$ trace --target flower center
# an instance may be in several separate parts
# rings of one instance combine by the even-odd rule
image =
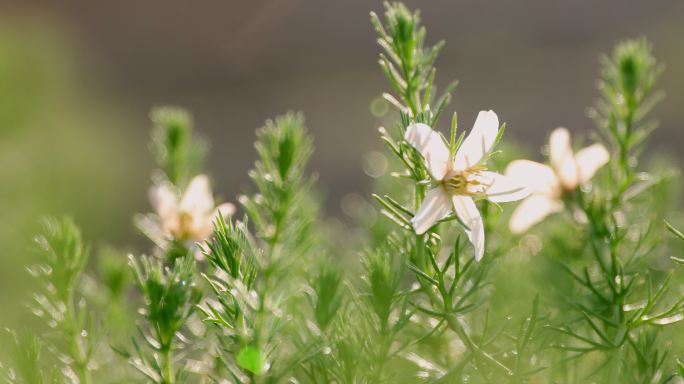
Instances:
[[[175,237],[179,239],[185,239],[191,237],[191,233],[194,219],[192,214],[190,212],[182,211],[178,215],[178,226],[176,229]]]
[[[442,181],[442,185],[450,195],[462,195],[467,194],[467,189],[468,185],[467,174],[464,172],[453,172],[446,176]]]

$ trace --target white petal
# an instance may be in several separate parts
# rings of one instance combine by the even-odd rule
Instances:
[[[577,165],[572,150],[569,131],[564,128],[557,128],[550,134],[550,158],[551,164],[555,170],[561,184],[567,189],[571,190],[576,188],[578,183],[578,174]]]
[[[491,111],[480,111],[471,131],[462,143],[455,156],[454,163],[454,169],[461,170],[469,168],[477,164],[490,150],[495,141],[498,134],[499,125],[499,121],[495,112]]]
[[[167,221],[176,217],[178,210],[178,198],[172,188],[172,186],[167,183],[162,183],[164,184],[153,186],[149,191],[149,198],[154,210],[163,221]]]
[[[568,154],[572,155],[572,150],[570,140],[570,133],[566,128],[560,127],[553,130],[549,138],[549,151],[550,159],[552,164],[557,164],[566,158]]]
[[[441,187],[436,187],[428,192],[426,196],[411,222],[416,233],[419,234],[423,234],[434,225],[434,223],[448,215],[452,210],[452,205],[451,200],[447,192]]]
[[[563,206],[560,201],[540,194],[536,194],[531,196],[520,204],[513,213],[509,223],[509,227],[512,233],[518,234],[527,231],[530,227],[539,222],[548,215],[562,210]]]
[[[516,180],[521,180],[534,192],[555,196],[560,194],[560,187],[558,179],[552,168],[547,165],[527,160],[515,160],[508,165],[505,171],[505,175]]]
[[[609,153],[603,145],[599,144],[594,144],[585,148],[584,148],[577,152],[575,156],[579,173],[579,182],[584,183],[590,180],[599,168],[606,164],[609,160]]]
[[[194,254],[195,260],[198,260],[196,261],[201,262],[205,260],[205,256],[204,254],[199,247],[195,247]]]
[[[197,242],[202,242],[210,237],[213,231],[213,222],[208,218],[202,218],[194,221],[188,230],[191,238]]]
[[[194,238],[198,241],[202,241],[210,237],[213,231],[215,221],[218,220],[220,211],[222,217],[226,220],[230,218],[235,212],[235,206],[230,203],[224,203],[215,208],[211,214],[212,215],[202,216],[194,216],[191,229],[194,235]]]
[[[520,200],[530,195],[531,191],[523,181],[525,179],[518,179],[502,175],[495,172],[484,171],[479,173],[479,181],[485,185],[484,193],[487,195],[488,200],[499,203],[500,202],[507,202]]]
[[[214,208],[214,200],[210,189],[209,180],[206,175],[198,175],[191,180],[184,194],[180,203],[180,209],[185,212],[191,213],[194,215],[205,215],[211,212]]]
[[[455,195],[452,199],[455,212],[464,224],[468,227],[465,231],[470,241],[474,248],[476,261],[480,261],[484,255],[485,243],[484,224],[481,216],[474,201],[471,197],[459,195]]]
[[[230,203],[223,203],[218,206],[214,212],[214,217],[218,217],[219,212],[220,212],[222,217],[226,219],[230,217],[235,213],[236,209],[234,205]]]
[[[440,134],[427,125],[422,123],[413,123],[406,128],[405,140],[420,152],[426,161],[428,169],[435,179],[440,180],[444,177],[447,171],[447,166],[449,159],[449,151]]]

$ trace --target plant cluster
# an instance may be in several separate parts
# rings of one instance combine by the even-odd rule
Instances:
[[[662,96],[653,89],[662,69],[645,39],[622,42],[603,60],[599,99],[589,113],[598,126],[589,145],[576,151],[569,129],[557,128],[549,134],[548,161],[515,160],[498,148],[507,128],[492,109],[479,112],[471,129],[463,129],[456,111],[443,123],[456,81],[437,92],[435,63],[444,42],[429,45],[418,13],[399,3],[388,3],[383,17],[370,13],[381,50],[379,64],[391,87],[382,97],[396,111],[379,130],[392,170],[378,180],[373,208],[364,210],[356,232],[328,224],[321,215],[315,177],[306,170],[314,148],[301,114],[290,113],[269,121],[256,134],[257,160],[249,175],[253,184],[236,202],[217,204],[202,162],[209,146],[194,133],[190,114],[179,108],[165,107],[153,110],[152,152],[158,164],[149,193],[153,212],[135,217],[136,226],[152,241],[149,255],[128,254],[128,262],[116,251],[99,252],[100,268],[88,268],[89,250],[71,219],[46,221],[44,233],[36,239],[42,262],[29,268],[37,287],[28,307],[41,321],[35,332],[7,330],[9,359],[0,366],[0,376],[8,383],[69,383],[148,382],[160,384],[193,383],[676,383],[684,381],[683,343],[678,331],[684,315],[680,249],[684,234],[664,220],[674,173],[662,167],[645,167],[641,154],[656,124],[649,114]],[[352,244],[360,262],[348,266],[345,259]],[[125,304],[127,297],[135,297],[137,312]],[[114,321],[131,327],[113,332]],[[112,335],[127,335],[124,343]]]

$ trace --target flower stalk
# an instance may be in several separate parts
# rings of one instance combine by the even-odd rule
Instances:
[[[530,192],[523,184],[488,170],[485,164],[504,130],[499,127],[498,118],[493,111],[481,111],[469,135],[457,134],[458,123],[454,113],[449,143],[445,143],[442,135],[432,129],[449,101],[452,86],[439,98],[434,113],[430,105],[434,100],[434,81],[436,71],[432,66],[443,43],[431,48],[424,48],[425,29],[419,26],[418,13],[411,13],[402,4],[386,4],[385,24],[373,13],[371,19],[379,36],[379,43],[385,52],[380,57],[380,65],[400,99],[385,94],[385,99],[398,108],[401,116],[400,137],[395,139],[383,131],[383,139],[398,158],[407,166],[409,174],[413,175],[414,214],[390,198],[375,197],[387,210],[395,222],[409,222],[404,215],[413,216],[408,226],[415,231],[409,268],[414,272],[422,294],[427,298],[427,307],[415,301],[416,309],[442,321],[463,343],[469,354],[461,360],[466,364],[471,358],[500,371],[505,378],[514,375],[513,371],[474,341],[458,314],[467,312],[471,308],[466,301],[469,296],[475,296],[484,275],[470,277],[452,266],[452,262],[460,263],[462,248],[457,246],[443,266],[437,258],[441,242],[433,225],[439,222],[453,220],[459,221],[475,251],[474,259],[480,261],[484,255],[485,225],[473,198],[485,198],[497,202],[512,201],[526,197]],[[457,288],[474,283],[468,292],[460,292]],[[433,188],[429,189],[427,180],[433,180]],[[452,279],[451,286],[447,287],[446,279]],[[480,272],[487,270],[484,265]]]

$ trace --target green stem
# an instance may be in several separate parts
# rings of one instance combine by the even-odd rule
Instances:
[[[391,343],[391,338],[388,332],[389,326],[388,328],[387,322],[383,322],[381,329],[381,344],[379,352],[377,358],[377,365],[374,370],[372,377],[373,378],[371,382],[376,383],[380,383],[384,381],[384,368],[387,362]]]
[[[75,363],[76,370],[80,380],[80,384],[88,384],[91,382],[90,377],[90,372],[88,368],[88,364],[85,360],[85,359]]]
[[[440,306],[445,309],[444,318],[449,328],[456,333],[472,354],[486,361],[509,376],[514,374],[512,370],[475,344],[471,337],[465,330],[458,317],[450,312],[451,308],[446,307],[445,304],[448,300],[441,300],[431,288],[421,279],[419,279],[423,290],[428,296],[434,306]]]
[[[282,233],[283,218],[287,215],[283,213],[275,217],[275,227],[273,235],[267,242],[268,248],[267,253],[267,264],[263,270],[263,274],[261,291],[259,295],[259,304],[253,329],[254,335],[252,342],[253,347],[260,351],[263,343],[264,331],[266,323],[266,317],[267,313],[266,302],[271,283],[270,280],[271,268]],[[251,383],[257,383],[261,382],[261,375],[250,373]],[[281,204],[287,204],[287,203],[281,200]],[[286,208],[283,212],[287,212]]]
[[[416,251],[417,251],[415,263],[419,269],[424,271],[426,266],[425,253],[425,235],[417,235],[416,240]],[[416,185],[415,190],[415,211],[417,212],[421,205],[425,195],[425,187],[421,185]]]
[[[632,168],[629,163],[630,147],[634,125],[634,112],[636,107],[633,102],[628,102],[629,107],[625,116],[622,117],[622,122],[625,130],[622,133],[622,137],[617,137],[619,157],[620,177],[618,190],[613,201],[615,205],[619,204],[621,198],[632,183],[633,175]]]
[[[88,367],[88,361],[87,352],[83,350],[83,346],[80,340],[81,327],[78,321],[74,301],[74,288],[73,286],[68,290],[66,301],[68,304],[66,319],[66,326],[68,330],[69,340],[71,348],[71,354],[74,361],[73,366],[81,384],[90,384],[90,373]]]
[[[162,355],[162,384],[175,384],[175,378],[172,359],[171,347],[169,346],[164,348],[160,351]]]

